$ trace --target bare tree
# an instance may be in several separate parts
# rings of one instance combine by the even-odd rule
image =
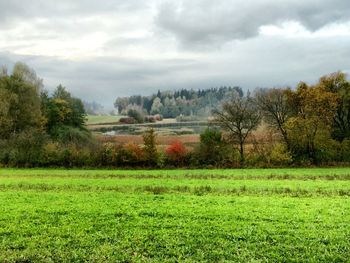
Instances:
[[[223,103],[221,110],[214,110],[213,113],[215,122],[226,131],[228,132],[229,138],[233,143],[237,145],[240,155],[240,165],[244,167],[245,158],[244,145],[247,138],[251,133],[259,125],[261,118],[261,116],[255,101],[249,94],[245,97],[241,97],[236,94],[231,97],[231,99]]]
[[[290,147],[290,143],[288,137],[287,131],[285,127],[285,124],[291,114],[291,110],[287,100],[287,95],[286,93],[287,89],[282,89],[274,88],[272,89],[261,89],[256,92],[256,100],[261,111],[262,111],[264,118],[269,125],[277,129],[281,134],[283,139],[286,144],[288,150]]]

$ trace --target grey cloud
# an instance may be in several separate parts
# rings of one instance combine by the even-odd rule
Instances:
[[[192,45],[203,45],[224,42],[237,39],[246,39],[257,35],[261,26],[271,24],[279,24],[286,21],[298,21],[310,30],[314,31],[330,23],[338,22],[342,22],[350,20],[350,2],[346,0],[323,1],[315,0],[302,1],[286,0],[281,1],[271,0],[248,1],[242,0],[224,0],[218,1],[200,0],[188,1],[182,0],[175,4],[172,2],[163,3],[160,7],[155,22],[160,29],[173,35],[185,46]]]
[[[175,4],[158,0],[146,1],[137,0],[125,1],[61,0],[55,4],[51,1],[43,0],[24,1],[14,0],[8,1],[0,0],[0,29],[5,25],[5,19],[14,33],[5,35],[12,38],[4,42],[0,54],[0,66],[5,65],[11,68],[16,61],[23,61],[36,70],[37,74],[44,79],[45,85],[50,91],[62,82],[74,95],[86,100],[94,100],[110,107],[116,97],[137,94],[149,94],[159,89],[163,90],[185,88],[206,88],[223,85],[239,85],[245,88],[253,89],[258,86],[269,86],[294,85],[301,80],[312,82],[317,80],[321,75],[340,70],[349,70],[350,40],[349,35],[318,38],[287,38],[258,35],[260,25],[281,23],[288,20],[298,21],[310,30],[316,30],[329,23],[341,23],[350,19],[349,2],[340,0],[326,1],[258,0],[254,1],[242,0],[210,0],[181,0]],[[72,56],[72,59],[52,57],[18,55],[21,51],[19,47],[27,47],[26,53],[31,54],[30,46],[43,39],[57,40],[78,38],[92,32],[103,33],[107,36],[98,53],[86,51],[83,57]],[[17,38],[16,29],[18,20],[28,23],[31,30],[27,33],[20,30]],[[176,49],[176,42],[167,36],[170,32],[188,50]],[[206,52],[197,52],[198,46],[203,47],[203,42],[209,46]],[[138,29],[149,33],[137,35]],[[108,17],[104,21],[104,14],[117,14]],[[155,13],[156,16],[153,25],[150,19]],[[32,54],[41,54],[37,47]],[[213,49],[213,45],[220,45],[220,49]],[[43,21],[33,18],[44,17]],[[104,56],[112,53],[111,57]]]
[[[148,5],[146,1],[138,0],[130,0],[126,1],[120,0],[106,0],[102,1],[88,0],[62,0],[53,2],[45,0],[0,0],[0,17],[1,27],[8,26],[20,19],[21,20],[25,20],[33,18],[56,18],[65,17],[65,18],[99,14],[132,12],[138,10],[148,8]]]
[[[111,106],[116,97],[137,94],[142,94],[147,95],[160,89],[169,89],[174,82],[170,79],[177,75],[182,75],[182,72],[196,68],[200,69],[202,66],[196,61],[185,59],[142,60],[115,58],[108,57],[82,61],[61,60],[50,57],[36,56],[25,56],[8,53],[0,53],[0,65],[7,65],[10,69],[16,61],[22,61],[26,63],[35,70],[40,77],[44,79],[44,84],[47,89],[52,90],[60,83],[65,86],[75,95],[87,100],[93,100],[98,101],[108,106]]]
[[[35,56],[22,56],[9,53],[0,53],[0,65],[8,65],[9,69],[17,61],[23,61],[36,70],[37,74],[44,79],[45,87],[51,90],[62,82],[74,95],[90,101],[94,100],[110,107],[116,97],[137,94],[149,94],[155,92],[159,89],[164,90],[184,88],[206,88],[224,85],[239,85],[246,89],[252,90],[257,87],[286,86],[284,85],[294,86],[301,80],[313,83],[321,76],[336,71],[349,69],[348,58],[350,38],[332,38],[321,42],[316,39],[311,39],[306,42],[302,39],[288,39],[280,38],[260,37],[234,43],[224,46],[220,53],[211,53],[206,56],[199,57],[195,60],[189,59],[155,59],[151,60],[111,57],[103,57],[77,61],[56,59],[51,57]]]

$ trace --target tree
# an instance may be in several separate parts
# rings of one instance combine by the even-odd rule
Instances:
[[[151,109],[151,114],[160,114],[161,112],[161,108],[162,110],[163,104],[161,103],[161,99],[158,97],[156,97],[153,101],[153,103]]]
[[[66,88],[61,85],[59,85],[55,90],[53,94],[52,99],[58,103],[58,104],[62,103],[67,104],[67,108],[70,109],[65,112],[66,116],[63,118],[65,119],[64,124],[67,125],[83,129],[85,125],[86,118],[86,114],[84,106],[82,102],[79,98],[73,97],[71,95],[66,89]]]
[[[143,151],[144,149],[145,158],[146,162],[151,166],[155,165],[157,163],[158,157],[158,153],[156,145],[156,135],[153,128],[150,128],[146,130],[143,135],[144,146]]]
[[[42,80],[37,77],[34,71],[24,64],[20,63],[16,63],[14,67],[11,75],[2,74],[0,78],[0,118],[1,122],[0,133],[0,137],[6,139],[15,134],[23,131],[29,128],[40,129],[44,126],[45,120],[41,113],[41,106],[39,93],[42,87]]]
[[[289,103],[288,105],[287,89],[280,89],[275,88],[271,89],[261,89],[256,92],[256,100],[262,113],[263,113],[264,119],[268,124],[279,131],[287,147],[288,151],[290,147],[289,139],[285,125],[292,112],[291,111]]]
[[[55,140],[58,140],[63,142],[84,143],[90,141],[91,133],[85,129],[86,113],[83,104],[81,100],[72,96],[62,85],[59,85],[54,92],[52,97],[48,96],[47,92],[42,92],[41,97],[42,107],[42,111],[47,119],[46,128],[47,133]]]
[[[337,95],[327,91],[323,85],[309,86],[305,83],[301,82],[295,91],[289,90],[287,94],[290,105],[294,112],[293,117],[289,118],[286,124],[288,134],[289,134],[292,153],[298,157],[306,155],[312,163],[317,163],[317,154],[318,148],[316,143],[320,140],[327,140],[331,138],[326,134],[330,134],[331,128],[337,105]]]
[[[16,63],[10,76],[4,70],[0,75],[0,156],[1,162],[10,165],[23,166],[38,165],[40,158],[42,146],[46,139],[45,135],[42,130],[45,120],[41,112],[40,98],[39,94],[42,87],[42,80],[38,78],[35,72],[26,65],[22,63]]]
[[[200,142],[198,155],[199,159],[203,164],[210,165],[216,165],[221,162],[224,158],[225,152],[225,143],[223,139],[222,132],[216,129],[208,128],[204,130],[204,132],[200,134]]]
[[[346,80],[346,74],[341,72],[337,72],[321,77],[318,85],[322,86],[326,91],[331,92],[338,96],[337,106],[333,121],[332,137],[341,142],[342,141],[347,138],[350,139],[350,82]]]
[[[1,122],[0,129],[0,138],[8,138],[11,133],[13,130],[13,124],[14,120],[12,116],[11,115],[11,105],[17,104],[16,103],[17,97],[18,96],[2,86],[2,80],[0,80],[0,81],[0,124]]]
[[[115,108],[119,109],[118,110],[118,113],[121,114],[122,114],[124,109],[126,108],[129,103],[128,100],[128,98],[122,97],[118,97],[115,102],[114,104]]]
[[[259,111],[256,106],[256,103],[253,98],[251,98],[249,94],[245,97],[241,97],[237,94],[234,94],[230,100],[223,103],[221,110],[214,110],[213,113],[214,117],[214,121],[228,133],[229,140],[233,142],[236,146],[237,144],[240,155],[240,165],[243,166],[245,161],[244,146],[247,138],[251,133],[259,124],[261,119],[261,115]]]

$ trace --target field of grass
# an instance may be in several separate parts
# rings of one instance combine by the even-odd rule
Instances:
[[[102,115],[88,115],[87,118],[87,125],[93,125],[107,123],[115,123],[119,121],[120,117],[120,116]]]
[[[180,261],[191,262],[205,261],[210,262],[230,261],[239,262],[348,262],[350,253],[350,168],[316,168],[310,169],[256,169],[234,170],[118,170],[0,169],[0,261],[19,262],[79,261],[108,262],[176,262]]]

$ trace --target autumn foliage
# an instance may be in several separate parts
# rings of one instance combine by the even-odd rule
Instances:
[[[169,145],[166,150],[166,155],[169,160],[170,161],[174,163],[183,163],[185,160],[187,154],[187,150],[183,144],[182,142],[177,140],[178,141],[174,141],[171,145]]]

